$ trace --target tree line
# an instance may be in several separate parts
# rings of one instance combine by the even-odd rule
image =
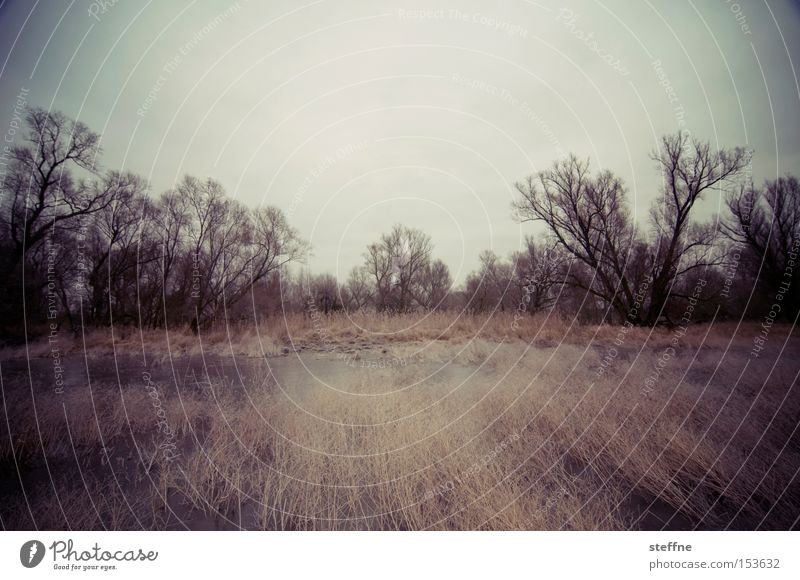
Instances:
[[[84,325],[132,324],[148,327],[190,327],[194,332],[217,323],[292,312],[374,311],[387,315],[417,311],[460,310],[476,313],[560,310],[583,321],[651,325],[673,323],[691,301],[696,318],[759,317],[779,306],[779,318],[793,321],[800,308],[797,260],[800,243],[800,195],[797,178],[788,175],[757,186],[746,180],[749,156],[742,148],[716,150],[684,133],[664,137],[653,157],[663,178],[645,227],[634,223],[624,182],[609,170],[592,172],[589,163],[572,155],[516,184],[515,219],[544,223],[545,234],[526,238],[522,249],[504,258],[489,250],[480,255],[479,268],[456,288],[447,264],[433,256],[434,248],[429,234],[398,224],[365,249],[362,262],[341,282],[333,276],[289,268],[292,263],[301,264],[310,247],[277,206],[251,208],[227,196],[220,182],[186,176],[172,189],[153,197],[145,180],[133,173],[99,169],[100,135],[59,112],[30,109],[23,142],[9,149],[0,186],[0,273],[0,308],[4,335],[10,339],[32,329],[66,325],[77,331]],[[695,207],[713,190],[721,193],[725,211],[705,222],[694,219]],[[703,282],[700,297],[692,290]]]
[[[800,309],[798,254],[800,247],[800,194],[796,177],[784,176],[758,187],[745,179],[751,156],[741,148],[715,150],[684,132],[663,137],[660,148],[651,155],[663,177],[661,190],[650,208],[647,227],[637,227],[631,216],[623,181],[608,170],[592,174],[588,162],[572,156],[516,185],[519,196],[514,208],[520,220],[544,222],[549,236],[567,256],[568,266],[563,268],[558,280],[593,299],[608,321],[650,326],[674,322],[690,303],[700,302],[697,317],[761,317],[778,302],[779,318],[792,322]],[[720,193],[725,211],[704,222],[693,219],[697,204],[712,190]],[[700,284],[704,290],[699,297],[694,290]]]
[[[60,113],[34,109],[28,113],[25,143],[13,148],[2,185],[2,230],[0,234],[4,331],[12,333],[21,331],[23,297],[28,323],[67,324],[76,331],[83,325],[138,324],[151,327],[188,325],[195,330],[212,323],[241,301],[254,286],[304,254],[306,245],[278,207],[251,208],[226,196],[221,183],[185,176],[176,187],[153,199],[144,180],[133,173],[98,170],[99,135]]]

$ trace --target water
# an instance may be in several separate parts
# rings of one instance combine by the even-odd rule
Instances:
[[[268,385],[298,396],[311,395],[320,388],[352,393],[361,386],[370,386],[369,392],[373,394],[385,393],[422,385],[444,385],[447,389],[475,382],[482,373],[470,366],[403,359],[373,353],[357,358],[344,358],[334,354],[308,352],[275,357],[257,357],[212,355],[198,356],[185,355],[161,360],[151,356],[145,361],[141,355],[120,354],[102,357],[72,355],[56,360],[49,358],[11,359],[2,361],[2,375],[5,389],[32,389],[35,396],[94,388],[141,386],[150,381],[166,394],[174,394],[177,390],[206,389],[211,385],[244,395],[247,389]]]

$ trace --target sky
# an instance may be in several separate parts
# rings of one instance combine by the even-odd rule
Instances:
[[[170,188],[185,174],[219,179],[230,195],[251,206],[277,205],[313,248],[307,267],[343,278],[361,261],[365,247],[398,222],[427,232],[458,283],[477,267],[479,252],[490,248],[503,257],[522,246],[525,236],[542,233],[542,224],[515,222],[511,210],[515,183],[571,152],[625,178],[633,213],[643,225],[661,180],[651,156],[663,134],[684,130],[716,147],[745,146],[753,151],[752,177],[757,182],[800,170],[800,91],[795,63],[800,63],[800,12],[797,3],[717,0],[568,2],[513,0],[496,3],[459,0],[407,3],[395,1],[183,1],[75,0],[71,2],[6,0],[0,6],[0,133],[14,142],[13,122],[21,93],[28,105],[62,111],[102,134],[102,168],[136,171],[148,180],[154,196]],[[722,192],[714,191],[705,198],[696,217],[707,220],[721,210]]]

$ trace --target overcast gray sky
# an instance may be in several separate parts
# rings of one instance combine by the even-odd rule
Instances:
[[[436,256],[446,260],[458,282],[477,265],[479,251],[490,248],[505,256],[541,226],[515,223],[510,212],[514,182],[570,152],[591,158],[594,168],[610,168],[625,178],[636,215],[643,221],[660,180],[649,157],[660,135],[682,128],[717,146],[743,145],[754,149],[753,175],[757,181],[800,170],[800,95],[794,63],[800,62],[798,5],[787,2],[668,1],[538,2],[511,0],[500,3],[464,1],[412,3],[379,1],[249,2],[18,1],[5,1],[0,8],[0,115],[5,135],[21,89],[32,105],[58,109],[103,133],[103,166],[139,172],[159,194],[186,173],[220,179],[230,194],[251,205],[274,204],[289,212],[291,221],[314,246],[309,268],[345,276],[368,244],[397,222],[424,230],[433,237]],[[705,200],[702,214],[709,217],[719,206],[719,195]]]

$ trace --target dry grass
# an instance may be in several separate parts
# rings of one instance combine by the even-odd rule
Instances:
[[[742,337],[726,352],[729,337],[716,326],[711,339],[703,336],[704,326],[690,331],[652,389],[643,388],[671,336],[662,330],[643,347],[644,330],[631,330],[619,355],[599,373],[607,347],[591,348],[565,340],[565,329],[545,321],[534,335],[499,344],[499,322],[468,343],[462,337],[476,335],[471,318],[449,329],[446,341],[430,343],[432,327],[421,321],[408,339],[391,343],[394,354],[416,352],[415,363],[386,369],[350,368],[331,357],[330,389],[308,378],[281,385],[269,379],[268,362],[255,369],[242,390],[220,382],[206,387],[160,384],[159,404],[177,441],[178,457],[168,461],[157,447],[165,435],[155,427],[153,400],[134,379],[123,385],[93,385],[91,400],[83,390],[66,391],[57,404],[44,393],[33,402],[25,384],[4,388],[4,415],[10,418],[12,435],[0,437],[0,460],[9,473],[20,473],[27,496],[17,493],[0,504],[5,528],[141,529],[210,528],[307,529],[610,529],[678,527],[723,528],[790,528],[797,525],[800,451],[796,429],[800,408],[795,382],[800,363],[780,356],[781,333],[771,335],[772,347],[757,359],[748,359],[748,342]],[[611,345],[618,328],[578,328],[577,333]],[[346,335],[346,323],[337,318],[327,322],[337,343],[348,345],[362,335]],[[295,320],[295,335],[310,345],[316,330]],[[385,320],[382,329],[402,329],[402,319]],[[535,347],[538,340],[552,341],[558,347]],[[442,368],[443,376],[430,376],[432,368]],[[106,462],[100,440],[111,450]]]
[[[613,343],[620,335],[622,327],[614,325],[582,325],[554,314],[529,316],[506,311],[489,315],[452,312],[414,313],[394,315],[361,312],[350,314],[336,312],[316,319],[295,313],[268,319],[258,324],[248,323],[221,324],[195,335],[186,328],[172,329],[142,329],[123,327],[89,329],[76,337],[65,331],[59,334],[57,345],[62,354],[86,353],[92,356],[108,356],[116,353],[147,352],[163,359],[173,356],[208,354],[257,357],[274,356],[295,350],[333,350],[344,347],[355,348],[414,342],[434,343],[442,341],[457,344],[480,339],[491,342],[523,342],[539,347],[550,347],[563,344],[602,346]],[[733,337],[732,345],[747,346],[760,331],[759,322],[719,322],[712,324],[692,324],[680,341],[685,347],[726,348]],[[673,331],[666,328],[631,328],[625,332],[625,343],[652,348],[660,348],[669,345]],[[27,357],[38,358],[50,356],[52,345],[45,340],[37,340],[27,345],[0,349],[0,359]],[[798,336],[799,330],[784,324],[775,324],[770,331],[772,341],[782,340],[788,335]]]

